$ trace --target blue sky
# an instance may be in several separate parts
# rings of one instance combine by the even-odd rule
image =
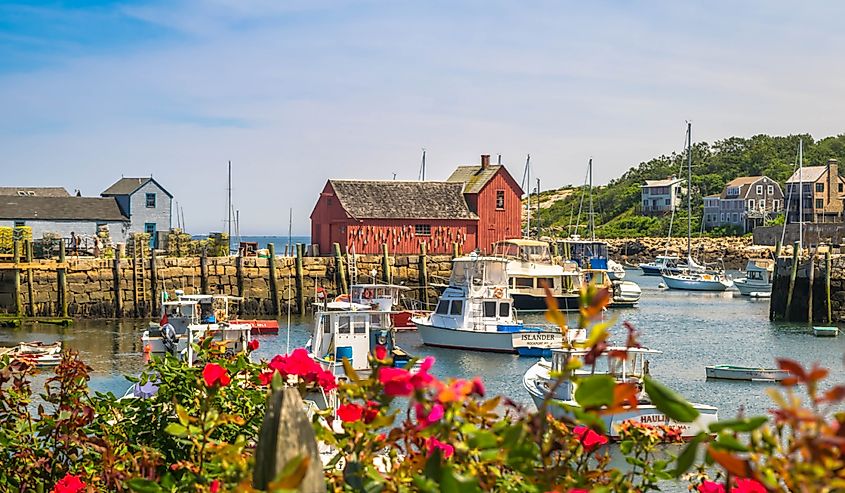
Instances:
[[[588,158],[594,157],[596,181],[605,182],[644,160],[682,148],[685,120],[692,120],[695,140],[713,140],[736,135],[810,133],[817,137],[842,133],[843,36],[840,24],[845,6],[822,2],[562,2],[432,1],[428,2],[276,1],[217,0],[208,2],[171,0],[158,2],[70,2],[0,3],[0,159],[6,184],[59,185],[95,196],[120,176],[155,176],[183,205],[188,229],[197,234],[221,229],[225,215],[226,161],[234,162],[234,205],[239,209],[243,234],[268,234],[287,231],[288,208],[294,208],[294,232],[308,233],[310,212],[327,178],[417,178],[421,148],[427,148],[429,178],[445,178],[456,164],[476,163],[480,153],[500,154],[519,180],[527,152],[544,188],[582,182]]]

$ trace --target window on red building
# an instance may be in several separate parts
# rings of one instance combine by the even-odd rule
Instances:
[[[415,227],[415,234],[418,235],[430,235],[431,233],[431,226],[427,224],[416,224]]]
[[[496,209],[499,210],[504,210],[505,206],[505,194],[504,190],[497,190],[496,193]]]

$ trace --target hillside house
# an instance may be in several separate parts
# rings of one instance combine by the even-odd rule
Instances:
[[[102,225],[108,228],[110,236],[115,243],[124,242],[128,231],[129,220],[121,211],[116,201],[112,198],[65,196],[16,195],[0,194],[0,226],[18,227],[27,226],[31,228],[33,239],[40,239],[46,234],[57,234],[68,239],[72,233],[79,236],[94,236]]]
[[[826,165],[820,166],[803,167],[795,172],[786,182],[788,207],[787,221],[791,223],[799,222],[799,214],[803,212],[803,222],[810,223],[822,223],[841,222],[843,218],[843,196],[845,196],[845,181],[839,174],[837,159],[830,159]],[[803,196],[803,211],[799,201]],[[803,193],[800,191],[803,184]]]
[[[662,180],[646,180],[645,184],[641,186],[641,206],[642,215],[656,215],[669,213],[676,209],[681,203],[681,197],[684,192],[683,184],[685,180],[674,177],[669,177]]]
[[[766,176],[747,176],[737,178],[727,183],[720,194],[711,195],[704,198],[704,228],[709,229],[716,227],[732,226],[739,229],[744,233],[751,231],[756,227],[764,224],[766,219],[770,219],[782,212],[785,207],[783,190],[777,182]]]
[[[422,243],[426,243],[427,251],[432,254],[452,254],[455,242],[464,253],[479,248],[483,251],[491,251],[492,243],[501,239],[521,236],[521,189],[502,165],[490,166],[489,156],[482,156],[481,165],[461,166],[445,181],[355,180],[328,180],[311,214],[312,228],[311,233],[312,243],[317,244],[321,254],[331,254],[333,243],[339,243],[342,251],[353,251],[360,254],[379,254],[385,242],[392,254],[418,254]]]
[[[122,214],[129,219],[129,233],[141,232],[150,233],[151,247],[158,247],[158,238],[156,233],[169,231],[171,224],[172,202],[173,196],[151,177],[141,178],[127,178],[123,177],[101,193],[101,197],[109,197],[115,199]]]

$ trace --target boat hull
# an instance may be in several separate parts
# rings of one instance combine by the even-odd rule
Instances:
[[[816,337],[834,337],[838,336],[839,332],[838,327],[833,326],[825,327],[817,326],[813,326],[813,332]]]
[[[777,369],[738,367],[726,365],[706,366],[706,375],[707,379],[720,379],[731,380],[754,381],[779,382],[790,375],[788,371]]]
[[[270,334],[278,334],[279,330],[279,324],[277,320],[232,320],[233,323],[250,325],[251,335]]]
[[[664,274],[662,277],[667,287],[671,289],[693,291],[701,291],[718,292],[725,291],[730,288],[732,282],[728,281],[700,279],[690,279]]]
[[[528,294],[511,292],[514,308],[519,311],[543,311],[547,310],[547,304],[545,296],[534,295]],[[574,311],[579,309],[580,298],[578,294],[568,294],[566,295],[559,295],[555,296],[559,309],[566,311]]]
[[[664,273],[668,273],[674,275],[681,273],[681,269],[676,268],[672,268],[660,267],[648,264],[639,264],[639,268],[643,271],[643,275],[648,276],[660,276]]]
[[[462,330],[443,328],[415,321],[424,345],[456,349],[517,354],[529,356],[541,356],[545,354],[549,354],[552,348],[563,347],[563,334],[558,332],[528,331],[500,332],[493,332]]]
[[[742,279],[738,279],[734,281],[734,285],[743,296],[748,296],[763,297],[770,296],[772,288],[771,283],[750,283],[744,278]],[[755,295],[754,293],[759,293]]]

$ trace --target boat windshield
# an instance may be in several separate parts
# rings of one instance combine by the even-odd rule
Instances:
[[[541,263],[551,263],[551,256],[548,244],[520,244],[506,241],[498,243],[495,248],[497,253],[509,258],[515,258],[526,261]]]
[[[471,283],[474,285],[492,285],[505,286],[509,283],[506,268],[507,262],[500,259],[468,259],[454,259],[450,280],[450,284],[454,286],[464,286]]]

